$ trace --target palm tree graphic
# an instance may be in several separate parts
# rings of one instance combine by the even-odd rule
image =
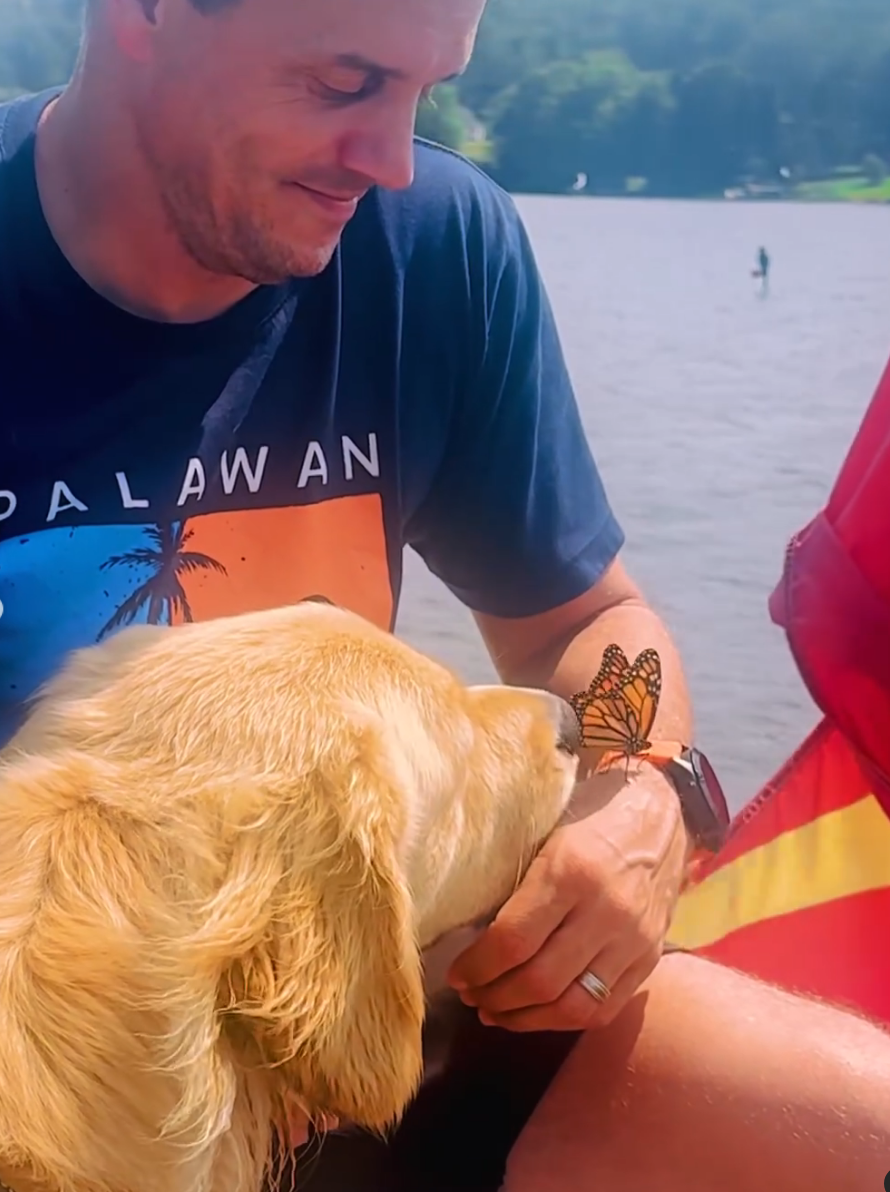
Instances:
[[[124,567],[136,570],[150,569],[151,574],[125,600],[98,634],[98,642],[120,627],[131,624],[147,606],[147,623],[173,625],[174,614],[179,614],[184,622],[193,622],[193,615],[181,578],[185,574],[210,569],[225,576],[227,572],[223,565],[206,554],[185,549],[194,532],[186,529],[186,521],[146,526],[144,532],[151,544],[108,558],[101,566],[100,570]]]

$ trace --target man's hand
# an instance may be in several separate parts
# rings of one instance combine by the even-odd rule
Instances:
[[[478,1007],[481,1022],[515,1031],[581,1030],[613,1021],[658,963],[684,875],[688,842],[677,795],[664,776],[645,764],[603,805],[582,820],[557,829],[531,865],[525,879],[485,934],[455,961],[448,978],[466,1004]],[[612,991],[605,1003],[598,1003],[577,981],[588,969]]]

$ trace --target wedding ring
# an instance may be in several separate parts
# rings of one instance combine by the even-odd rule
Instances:
[[[596,1001],[602,1004],[606,1002],[609,997],[611,992],[608,986],[588,968],[581,975],[578,979],[578,982],[585,991]]]

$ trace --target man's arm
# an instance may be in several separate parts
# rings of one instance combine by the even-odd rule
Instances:
[[[679,655],[663,623],[647,604],[617,558],[587,592],[566,604],[533,616],[515,619],[476,614],[477,623],[503,682],[515,685],[545,687],[566,698],[587,688],[597,670],[606,647],[613,642],[619,644],[631,660],[642,650],[653,646],[662,658],[663,688],[654,734],[660,739],[690,742],[692,734],[692,713]]]
[[[679,663],[664,628],[645,606],[617,560],[624,538],[609,504],[588,440],[565,363],[553,315],[527,236],[510,199],[487,183],[479,184],[477,217],[465,223],[469,313],[457,311],[445,324],[464,331],[452,354],[467,363],[454,386],[448,440],[433,483],[406,523],[406,538],[477,618],[501,673],[510,679],[552,685],[565,696],[586,688],[599,668],[604,647],[615,640],[632,655],[649,646],[659,649],[665,670],[659,731],[686,738],[689,714]],[[467,1003],[479,1009],[482,1020],[520,1031],[586,1028],[614,1016],[658,961],[683,876],[688,845],[678,798],[660,771],[635,763],[629,780],[616,791],[614,783],[596,783],[600,802],[585,819],[561,827],[535,858],[521,885],[483,937],[455,963],[449,977]],[[578,982],[587,972],[611,991],[604,1006]]]
[[[580,1042],[537,1109],[511,1156],[503,1192],[571,1192],[580,1187],[620,1188],[624,1192],[870,1192],[880,1192],[890,1168],[890,1033],[840,1010],[795,997],[689,955],[666,956],[616,1022],[601,1031],[588,1033]]]
[[[655,767],[633,762],[626,781],[590,780],[575,793],[574,820],[553,835],[533,862],[525,881],[489,930],[455,965],[451,974],[465,1001],[480,1008],[482,1021],[516,1030],[582,1029],[605,1024],[617,1015],[658,961],[684,873],[689,844],[676,791]],[[566,698],[588,687],[609,644],[616,641],[630,658],[649,646],[659,650],[664,680],[653,737],[691,743],[692,716],[680,659],[667,631],[616,559],[585,594],[553,610],[519,620],[475,614],[499,675],[510,684],[545,687]],[[597,1007],[576,981],[586,967],[609,986],[611,994],[605,1005]]]

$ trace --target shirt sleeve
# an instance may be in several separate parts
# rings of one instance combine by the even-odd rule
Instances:
[[[495,212],[482,221],[483,234],[477,251],[485,257],[470,273],[485,280],[472,299],[474,317],[485,319],[476,365],[468,375],[467,389],[455,402],[446,449],[427,497],[408,524],[406,537],[432,570],[465,605],[478,612],[504,617],[524,617],[550,610],[582,594],[596,583],[621,549],[625,538],[611,508],[582,424],[547,294],[525,229],[511,199],[499,190]]]

